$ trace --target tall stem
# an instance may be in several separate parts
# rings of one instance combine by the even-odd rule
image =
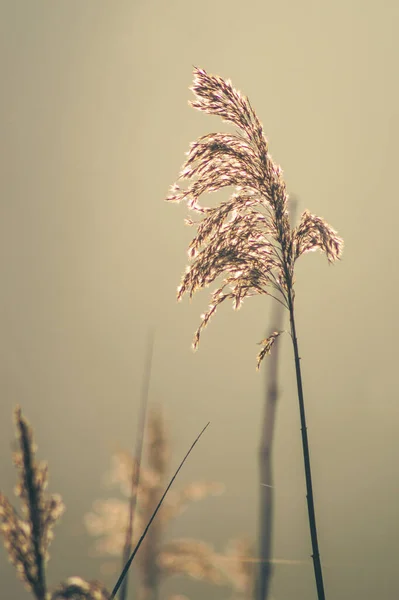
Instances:
[[[307,495],[307,501],[310,531],[312,547],[312,556],[317,590],[318,596],[318,600],[325,600],[324,588],[321,563],[318,544],[315,513],[312,484],[310,460],[306,421],[301,372],[300,361],[294,315],[294,308],[292,288],[288,292],[288,304],[290,316],[291,333],[294,351],[297,386],[301,425],[302,442]]]

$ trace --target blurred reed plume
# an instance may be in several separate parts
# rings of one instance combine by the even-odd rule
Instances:
[[[88,582],[80,577],[70,577],[55,590],[52,595],[51,600],[109,600],[110,595],[105,586],[100,581],[92,581]]]
[[[49,559],[48,548],[53,537],[53,527],[63,513],[65,508],[59,495],[46,493],[48,478],[47,464],[43,462],[38,463],[35,458],[36,447],[34,443],[32,430],[26,419],[22,415],[21,410],[18,406],[15,411],[16,431],[16,439],[20,448],[13,455],[13,460],[18,472],[18,482],[15,488],[15,494],[21,501],[21,516],[14,508],[4,494],[0,492],[0,531],[3,536],[4,544],[10,560],[15,567],[18,576],[37,600],[62,600],[70,598],[74,600],[108,600],[109,594],[101,583],[94,581],[88,582],[78,577],[73,577],[62,583],[50,593],[47,586],[46,564]]]
[[[134,564],[138,572],[138,599],[143,600],[154,600],[158,599],[160,582],[167,577],[173,575],[185,575],[212,583],[223,583],[223,578],[213,564],[214,553],[212,547],[198,540],[181,539],[165,542],[163,538],[167,525],[177,516],[186,509],[189,503],[206,498],[209,494],[221,494],[224,486],[214,482],[195,482],[187,485],[180,491],[171,490],[166,498],[158,515],[141,546]],[[162,413],[159,408],[152,408],[149,412],[145,438],[146,464],[141,466],[139,481],[133,492],[136,496],[132,545],[136,544],[139,537],[160,499],[170,467],[171,456],[169,438]],[[99,538],[95,545],[96,555],[120,557],[125,543],[126,526],[130,502],[114,498],[102,501],[95,501],[93,511],[86,515],[85,521],[88,531]],[[128,498],[132,495],[132,466],[137,470],[137,461],[125,452],[118,452],[113,458],[113,468],[108,478],[108,485],[118,485],[122,493]]]
[[[296,260],[304,253],[319,249],[325,253],[330,264],[340,258],[343,250],[343,241],[325,221],[305,210],[298,225],[292,228],[289,221],[287,192],[281,169],[272,159],[261,123],[247,98],[234,89],[230,81],[209,74],[203,69],[195,68],[193,88],[195,100],[190,104],[198,110],[221,117],[224,121],[238,127],[236,133],[209,133],[192,143],[178,180],[192,180],[185,190],[174,184],[167,200],[173,202],[186,201],[189,209],[199,214],[199,220],[186,219],[186,223],[198,229],[188,249],[188,255],[192,262],[187,268],[178,290],[178,301],[187,292],[191,298],[196,291],[209,285],[220,276],[224,277],[222,284],[211,294],[211,302],[194,336],[193,347],[197,348],[202,331],[221,303],[228,299],[233,300],[233,309],[239,309],[245,297],[261,294],[271,296],[289,311],[290,333],[293,345],[301,423],[309,519],[316,584],[319,600],[324,600],[324,588],[317,536],[300,362],[294,315],[294,268]],[[236,190],[229,199],[214,207],[200,206],[199,199],[200,195],[233,186]],[[275,331],[260,343],[262,347],[257,358],[257,368],[282,331]]]
[[[4,494],[0,493],[0,529],[9,558],[16,568],[18,576],[37,600],[44,600],[47,596],[46,571],[45,567],[49,557],[48,548],[53,537],[53,527],[64,511],[64,506],[59,495],[48,495],[45,491],[48,481],[47,465],[43,463],[37,463],[35,459],[36,448],[33,439],[32,431],[26,419],[22,415],[19,406],[15,411],[15,419],[17,430],[16,438],[20,448],[13,455],[13,461],[18,473],[18,482],[15,488],[15,494],[21,501],[21,517]]]
[[[219,567],[229,583],[232,589],[232,593],[231,600],[248,600],[253,597],[254,584],[256,569],[256,561],[254,544],[250,542],[247,538],[230,539],[226,546],[225,552],[215,556],[215,562]]]

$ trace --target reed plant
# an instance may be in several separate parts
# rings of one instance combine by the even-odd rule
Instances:
[[[301,368],[295,319],[294,266],[301,255],[318,249],[325,253],[330,264],[340,258],[343,250],[343,241],[324,220],[305,209],[296,228],[289,225],[288,196],[281,167],[272,160],[262,125],[248,99],[235,89],[230,82],[199,68],[194,68],[194,80],[192,88],[195,97],[190,106],[209,114],[221,116],[222,120],[237,128],[236,133],[209,133],[192,142],[178,180],[189,180],[189,186],[182,189],[178,183],[173,185],[166,201],[179,203],[186,200],[188,208],[197,215],[198,219],[186,218],[186,224],[196,227],[196,233],[188,248],[190,262],[178,288],[177,297],[180,301],[186,292],[190,297],[222,276],[222,282],[212,293],[208,310],[203,314],[193,342],[194,350],[198,347],[201,333],[221,303],[232,299],[234,309],[238,309],[246,297],[261,294],[271,296],[288,311],[293,349],[299,406],[312,554],[318,599],[324,600],[325,595],[316,524]],[[232,186],[235,190],[230,199],[213,207],[200,205],[199,198],[204,194],[217,191]],[[273,344],[282,331],[275,331],[260,343],[261,349],[257,357],[257,369],[266,355],[270,353]]]

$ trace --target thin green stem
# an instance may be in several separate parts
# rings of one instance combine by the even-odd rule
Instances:
[[[302,378],[295,323],[294,312],[294,305],[291,285],[290,285],[288,296],[291,331],[294,352],[298,397],[300,413],[302,441],[306,484],[308,512],[312,547],[312,555],[318,598],[318,600],[325,600],[324,586],[322,572],[318,543],[312,483],[309,448],[308,441],[306,420],[302,382]]]

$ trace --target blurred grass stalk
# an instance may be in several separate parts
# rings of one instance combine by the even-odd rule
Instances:
[[[259,480],[260,488],[258,528],[258,555],[260,561],[255,586],[255,600],[267,600],[269,593],[273,568],[271,560],[274,496],[274,487],[272,465],[272,452],[277,401],[278,397],[278,367],[279,345],[277,345],[270,357],[266,372],[266,388],[259,453]],[[271,321],[275,329],[281,330],[283,321],[283,308],[280,304],[274,303]]]
[[[122,560],[122,571],[127,563],[131,554],[132,548],[132,541],[134,533],[134,520],[136,511],[137,499],[137,495],[136,490],[138,490],[142,457],[145,427],[147,410],[153,353],[154,341],[154,333],[151,331],[148,338],[148,344],[145,363],[138,423],[136,435],[135,459],[132,463],[131,486],[129,506],[129,514]],[[127,571],[121,586],[119,596],[120,600],[126,600],[127,596],[129,576]],[[154,582],[154,600],[157,598],[157,582]]]

